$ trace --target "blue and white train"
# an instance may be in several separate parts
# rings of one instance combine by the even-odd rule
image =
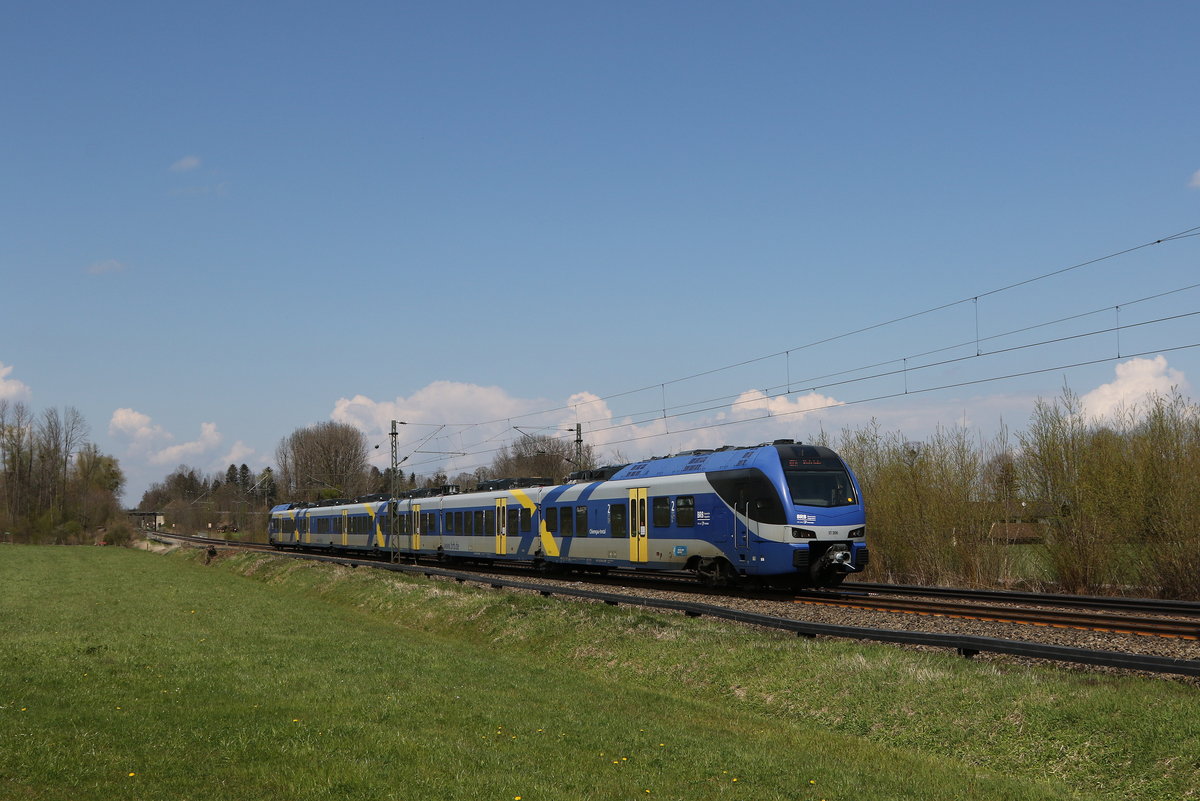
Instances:
[[[864,508],[856,478],[841,458],[828,448],[781,440],[770,444],[691,452],[574,474],[569,484],[532,479],[485,482],[474,492],[460,493],[452,486],[395,499],[382,496],[321,504],[286,504],[272,508],[268,540],[277,547],[494,562],[525,562],[552,569],[690,571],[706,583],[717,585],[745,581],[796,586],[833,586],[868,563]]]

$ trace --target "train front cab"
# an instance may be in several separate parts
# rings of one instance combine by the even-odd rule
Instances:
[[[865,540],[865,515],[856,479],[840,457],[826,448],[779,448],[785,483],[784,501],[790,507],[789,534],[793,543],[792,566],[797,572],[798,583],[819,586],[838,585],[848,574],[862,570],[869,562],[869,553]]]
[[[741,576],[757,578],[772,584],[783,580],[798,586],[830,586],[838,584],[849,574],[865,568],[869,558],[865,542],[865,519],[855,478],[839,457],[829,449],[810,446],[783,445],[763,449],[739,469],[710,471],[705,475],[719,500],[712,518],[721,530],[732,530],[728,553],[730,568]]]

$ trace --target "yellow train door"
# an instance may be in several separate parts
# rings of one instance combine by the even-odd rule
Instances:
[[[507,553],[507,498],[498,498],[494,500],[496,505],[495,514],[495,553],[498,555],[503,555]]]
[[[644,563],[648,561],[647,488],[634,488],[629,490],[629,516],[630,536],[629,543],[630,561],[636,563]]]
[[[411,550],[416,551],[420,549],[421,529],[421,507],[418,503],[411,506]]]

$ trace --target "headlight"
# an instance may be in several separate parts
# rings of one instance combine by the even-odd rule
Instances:
[[[792,528],[792,536],[795,538],[816,539],[817,535],[815,531],[799,528]]]
[[[865,537],[865,527],[859,527],[854,529],[849,532],[848,537],[852,538]]]

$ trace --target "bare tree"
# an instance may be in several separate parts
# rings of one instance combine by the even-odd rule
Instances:
[[[315,500],[321,497],[352,497],[364,493],[369,486],[369,471],[367,443],[363,434],[353,426],[335,422],[323,422],[306,428],[298,429],[280,441],[276,449],[276,459],[279,470],[278,480],[284,495],[293,500]]]
[[[591,445],[583,445],[581,460],[577,461],[574,441],[542,435],[522,434],[521,438],[508,445],[501,447],[488,472],[495,477],[544,477],[558,480],[576,470],[594,467],[594,457]]]
[[[9,407],[8,401],[0,401],[0,465],[6,516],[11,522],[25,517],[32,505],[29,495],[33,463],[33,414],[24,403],[18,402]]]
[[[37,416],[25,404],[0,401],[0,524],[17,530],[23,541],[78,542],[87,529],[100,526],[120,517],[118,499],[124,479],[114,458],[105,456],[87,441],[89,429],[84,417],[74,408],[50,409]]]
[[[37,480],[36,493],[40,506],[60,514],[64,512],[67,479],[71,457],[86,440],[89,433],[87,423],[79,412],[72,407],[67,407],[62,413],[53,408],[44,410],[34,435],[37,466]]]

